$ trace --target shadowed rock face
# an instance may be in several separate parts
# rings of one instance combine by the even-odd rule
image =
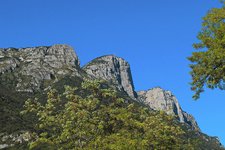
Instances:
[[[183,111],[180,106],[177,99],[176,98],[170,91],[166,91],[160,88],[155,88],[145,91],[139,91],[138,94],[138,99],[142,102],[146,104],[151,108],[155,110],[160,110],[164,111],[168,114],[177,116],[180,122],[184,122],[190,125],[193,129],[198,130],[199,130],[199,128],[194,118],[190,115]]]
[[[184,111],[183,110],[184,122],[188,124],[192,127],[192,129],[199,131],[200,131],[200,129],[194,117],[191,115]]]
[[[14,48],[0,49],[0,74],[5,74],[10,72],[14,75],[16,80],[17,80],[16,87],[18,91],[23,91],[32,92],[39,89],[42,85],[44,80],[52,80],[52,79],[56,80],[60,75],[64,75],[70,73],[73,75],[78,75],[79,61],[77,56],[74,51],[72,47],[65,45],[52,45],[54,46],[47,47],[47,46],[27,48],[16,49]]]
[[[110,81],[115,84],[116,84],[119,89],[120,90],[124,90],[131,98],[135,99],[136,97],[136,93],[134,90],[133,82],[131,74],[130,65],[124,59],[111,55],[106,56],[100,57],[95,59],[85,66],[83,68],[86,72],[88,74],[96,78],[104,79],[105,80]]]

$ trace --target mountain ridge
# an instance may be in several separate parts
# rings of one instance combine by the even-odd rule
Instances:
[[[8,68],[6,67],[5,71],[12,71],[18,68],[21,62],[25,62],[32,63],[33,66],[27,65],[23,67],[27,68],[23,73],[36,79],[36,83],[32,83],[30,86],[38,85],[40,89],[40,84],[37,80],[50,80],[53,78],[57,78],[58,73],[63,75],[71,73],[67,71],[66,73],[67,69],[58,71],[51,71],[50,68],[58,69],[62,69],[62,65],[60,63],[67,65],[72,71],[71,76],[74,72],[78,72],[77,68],[84,70],[87,74],[93,77],[106,80],[112,82],[116,85],[119,90],[125,91],[125,93],[133,99],[139,102],[142,102],[147,105],[156,110],[163,110],[160,106],[162,105],[153,106],[153,104],[149,104],[145,101],[149,101],[149,99],[144,99],[140,94],[140,92],[136,92],[135,90],[131,72],[130,64],[124,59],[113,54],[108,55],[104,55],[96,58],[89,62],[81,68],[78,57],[76,53],[73,48],[67,45],[63,44],[58,44],[51,46],[44,46],[21,48],[17,49],[13,48],[0,49],[0,53],[1,59],[7,56],[11,57],[13,61],[15,56],[12,51],[16,51],[17,53],[21,52],[22,53],[15,57],[19,57],[20,61],[16,60],[16,64],[12,63],[12,68]],[[62,60],[55,60],[59,57],[51,57],[51,55],[57,55],[59,54],[63,54]],[[19,91],[27,91],[31,92],[35,89],[16,89]],[[22,87],[21,83],[24,80],[20,79],[18,80],[22,80],[18,83],[17,83],[16,87]],[[174,114],[179,115],[176,112],[172,113],[171,110],[164,110],[169,114]],[[180,114],[179,120],[184,123],[184,118]],[[177,100],[177,110],[182,111],[179,104]],[[3,68],[1,65],[0,69],[0,74],[4,74]],[[162,100],[152,99],[161,103],[165,99],[161,97]],[[49,63],[50,67],[44,67],[46,62],[53,62]],[[40,57],[45,58],[43,62],[40,65]],[[23,52],[28,53],[28,55],[24,58]],[[146,91],[147,92],[152,90],[156,88],[152,88]],[[72,57],[66,54],[67,51]],[[79,72],[75,75],[80,75]],[[193,127],[198,130],[198,127]],[[37,58],[38,62],[35,61]],[[46,68],[44,69],[44,71],[42,67]]]
[[[112,55],[105,55],[97,58],[91,61],[82,67],[80,67],[80,62],[76,53],[72,47],[64,44],[57,44],[52,46],[43,46],[15,49],[17,48],[8,48],[0,49],[0,84],[4,86],[8,86],[8,84],[18,92],[32,93],[44,91],[46,90],[66,76],[84,78],[92,78],[105,80],[136,102],[146,105],[154,110],[161,111],[165,111],[167,114],[177,116],[177,118],[180,122],[190,126],[191,130],[201,132],[199,127],[193,116],[182,110],[181,106],[175,96],[169,91],[164,90],[160,88],[153,88],[149,90],[136,92],[135,89],[132,77],[130,65],[125,59]],[[7,104],[7,106],[11,104]]]

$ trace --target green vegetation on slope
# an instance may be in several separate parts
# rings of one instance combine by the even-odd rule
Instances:
[[[220,149],[219,145],[214,145],[209,142],[209,147],[204,146],[208,146],[199,132],[189,131],[187,127],[182,125],[172,116],[166,115],[165,113],[152,111],[147,108],[131,102],[119,97],[118,96],[116,91],[103,86],[102,81],[93,80],[91,81],[87,80],[82,83],[81,88],[66,86],[63,94],[58,93],[56,90],[51,90],[48,94],[48,98],[46,103],[42,104],[36,100],[29,99],[25,104],[22,114],[30,115],[31,118],[35,117],[38,121],[34,124],[33,135],[33,141],[30,141],[28,145],[29,149],[110,149],[114,150],[151,149],[163,149],[167,150],[184,149]]]

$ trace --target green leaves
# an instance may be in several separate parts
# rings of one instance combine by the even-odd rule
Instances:
[[[191,57],[187,58],[193,63],[189,66],[192,69],[190,73],[192,77],[191,88],[195,93],[193,97],[194,99],[198,99],[200,97],[200,93],[204,91],[205,86],[211,89],[218,88],[224,91],[225,87],[225,3],[223,0],[222,4],[224,5],[220,8],[214,8],[209,11],[207,15],[203,18],[202,29],[198,35],[199,43],[194,43],[193,47],[198,50],[202,50],[203,51],[193,52]]]
[[[93,81],[88,80],[83,82],[81,89],[65,86],[65,92],[61,95],[55,90],[51,90],[48,94],[48,99],[46,103],[42,105],[36,100],[28,100],[25,104],[23,114],[34,113],[37,119],[36,132],[34,133],[39,138],[29,143],[31,149],[39,149],[43,148],[50,149],[110,149],[114,150],[159,149],[191,149],[191,144],[182,137],[186,134],[182,128],[176,123],[174,118],[165,114],[164,112],[151,112],[148,108],[142,107],[134,103],[128,103],[122,98],[118,97],[115,90],[108,88],[102,88],[102,81],[93,80]],[[78,95],[79,91],[86,92],[85,96]],[[63,101],[63,97],[67,99]]]

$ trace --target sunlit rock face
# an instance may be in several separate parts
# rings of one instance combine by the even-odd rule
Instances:
[[[79,61],[77,56],[72,47],[65,45],[55,45],[51,46],[46,46],[26,48],[14,49],[16,48],[10,48],[0,49],[0,74],[5,74],[10,73],[15,78],[16,82],[16,87],[18,91],[23,91],[32,92],[39,89],[43,86],[45,80],[56,80],[61,75],[69,74],[74,75],[78,75]]]
[[[188,124],[194,129],[199,130],[199,128],[194,118],[190,115],[183,111],[180,106],[177,99],[176,98],[170,91],[166,91],[158,87],[145,91],[141,91],[137,92],[139,101],[143,102],[151,108],[155,110],[159,110],[164,111],[168,114],[172,115],[177,116],[180,122],[184,122]]]
[[[113,56],[115,55],[106,55],[108,56],[103,56],[95,59],[83,67],[83,68],[86,72],[88,74],[93,77],[106,80],[110,82],[111,82],[117,86],[119,90],[122,90],[126,92],[131,98],[135,99],[136,97],[136,93],[134,90],[133,82],[131,72],[129,63],[123,59],[119,57]]]

